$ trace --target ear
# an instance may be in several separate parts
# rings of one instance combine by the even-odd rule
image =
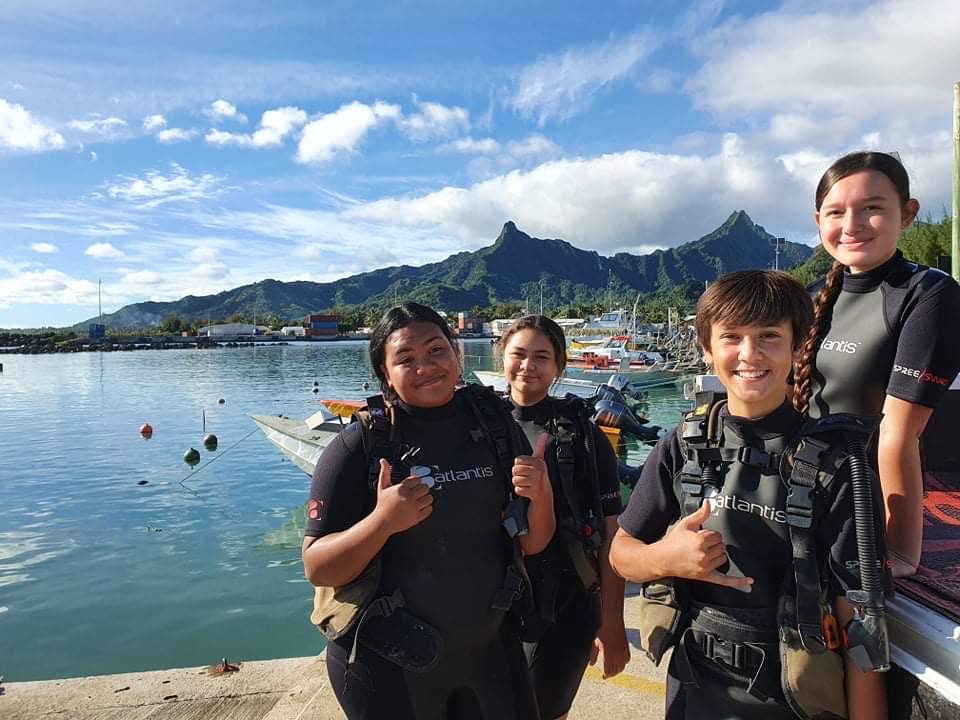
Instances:
[[[814,220],[819,230],[820,222],[820,213],[819,211],[815,211],[814,216]]]
[[[903,207],[901,213],[901,229],[904,230],[908,228],[914,221],[920,209],[919,202],[915,199],[911,198]]]
[[[709,350],[705,349],[703,351],[703,360],[706,365],[710,368],[712,367],[712,354]]]
[[[392,383],[390,382],[390,378],[389,373],[385,364],[381,364],[380,369],[383,376],[386,380],[388,387],[392,387]]]

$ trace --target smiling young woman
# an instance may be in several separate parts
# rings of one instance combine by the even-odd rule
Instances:
[[[907,261],[897,249],[898,236],[915,220],[920,204],[911,197],[908,174],[898,159],[885,153],[857,152],[838,159],[822,176],[815,195],[815,217],[823,247],[836,261],[824,280],[815,285],[815,321],[802,350],[796,377],[795,407],[815,417],[844,412],[883,417],[875,442],[875,463],[880,476],[886,506],[889,546],[895,575],[915,573],[921,550],[923,489],[919,442],[930,415],[960,368],[960,335],[953,329],[960,312],[960,287],[946,273]]]
[[[368,399],[368,409],[325,448],[313,476],[302,556],[306,577],[318,588],[346,588],[372,567],[375,589],[358,618],[329,639],[326,656],[329,680],[349,720],[412,720],[428,717],[463,717],[524,720],[537,714],[519,634],[503,595],[516,593],[516,555],[542,552],[554,533],[553,499],[544,461],[530,452],[524,436],[494,395],[460,387],[461,366],[456,341],[447,322],[429,307],[407,302],[386,313],[371,335],[368,358],[380,381],[382,395]],[[529,500],[528,533],[512,540],[502,526],[503,513],[518,506],[516,498]],[[404,462],[416,448],[419,452],[401,477],[394,478],[391,466]],[[500,420],[497,425],[478,420],[492,413]],[[383,604],[393,606],[399,596],[403,602],[386,613]]]
[[[500,341],[511,411],[533,445],[548,437],[545,458],[554,495],[558,530],[547,549],[525,559],[537,602],[538,622],[528,623],[525,650],[542,719],[564,718],[572,705],[588,662],[596,662],[601,652],[604,678],[621,673],[630,656],[623,619],[624,582],[609,566],[609,542],[616,530],[616,518],[621,509],[617,460],[610,445],[596,425],[589,420],[580,398],[555,399],[549,396],[550,387],[567,364],[564,331],[549,317],[533,315],[518,319],[504,334]],[[589,578],[576,570],[586,565],[592,569]]]

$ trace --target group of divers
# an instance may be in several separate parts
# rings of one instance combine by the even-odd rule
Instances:
[[[655,662],[672,648],[667,674],[665,718],[886,718],[889,656],[882,606],[896,576],[914,573],[920,560],[923,494],[919,439],[933,410],[960,369],[960,286],[945,273],[906,260],[896,244],[920,210],[898,157],[862,151],[841,157],[825,171],[815,193],[815,218],[823,248],[835,259],[827,276],[809,289],[781,271],[752,270],[729,273],[711,285],[697,303],[696,328],[704,359],[727,392],[697,396],[697,407],[653,447],[624,509],[619,490],[617,458],[580,399],[547,394],[566,362],[564,333],[550,318],[534,315],[518,319],[500,338],[507,393],[462,383],[458,346],[445,319],[428,307],[410,302],[388,310],[370,336],[369,359],[382,390],[324,450],[312,479],[302,556],[306,576],[315,588],[313,619],[327,638],[326,665],[332,687],[347,719],[554,720],[568,714],[587,664],[600,662],[605,679],[622,672],[630,656],[623,615],[625,580],[641,584],[640,645]]]

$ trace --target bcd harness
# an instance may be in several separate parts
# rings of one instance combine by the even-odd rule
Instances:
[[[697,393],[695,409],[686,415],[677,432],[684,463],[674,482],[683,517],[694,512],[722,488],[727,468],[735,462],[767,472],[775,471],[786,484],[785,522],[792,554],[793,573],[786,577],[777,608],[728,615],[709,605],[694,605],[690,597],[690,581],[672,578],[645,585],[642,594],[645,619],[641,621],[641,642],[651,659],[658,663],[668,647],[693,642],[705,658],[723,663],[748,681],[747,691],[762,701],[769,697],[774,682],[779,684],[790,707],[802,718],[846,718],[842,657],[834,651],[840,647],[840,632],[829,605],[815,546],[818,499],[848,455],[824,439],[824,430],[851,429],[832,423],[806,423],[782,454],[746,446],[724,447],[721,411],[726,402],[721,393]],[[780,678],[769,677],[770,663],[763,663],[767,652],[775,652],[779,644]],[[688,665],[677,669],[689,682],[694,678]],[[680,647],[679,664],[688,664],[684,647]],[[775,626],[771,627],[769,617],[775,616]],[[751,620],[751,612],[757,617],[756,625]]]
[[[582,398],[569,394],[564,399],[550,403],[551,412],[543,424],[544,431],[553,436],[560,497],[567,513],[558,513],[556,537],[546,552],[527,560],[532,577],[537,578],[537,614],[543,623],[555,623],[561,579],[566,567],[572,567],[581,585],[589,592],[598,591],[600,582],[600,550],[607,537],[599,486],[599,477],[589,408]],[[545,628],[541,627],[530,632],[532,638]]]
[[[504,540],[513,561],[506,567],[503,586],[495,593],[491,606],[498,611],[507,612],[516,607],[518,601],[528,595],[516,536],[526,533],[526,502],[514,495],[511,480],[511,470],[514,458],[524,452],[514,420],[491,389],[471,384],[459,389],[478,426],[469,432],[474,442],[485,442],[492,448],[497,472],[506,484],[508,501],[503,511]],[[389,617],[406,606],[403,593],[398,589],[388,595],[379,596],[381,578],[379,554],[355,581],[336,588],[316,587],[314,609],[311,618],[328,640],[338,639],[356,626],[357,630],[348,662],[352,664],[356,655],[361,626],[368,618]],[[354,414],[353,421],[359,422],[364,452],[369,459],[367,482],[371,510],[375,507],[381,458],[391,463],[391,480],[393,484],[401,483],[409,474],[420,449],[404,445],[397,421],[396,405],[377,395],[367,399],[365,407]],[[406,669],[423,672],[432,668],[437,663],[442,637],[426,637],[426,642],[436,652],[424,650],[418,654],[428,658],[408,658]],[[420,620],[412,623],[419,631],[437,633]],[[404,653],[403,649],[391,648],[391,660]]]

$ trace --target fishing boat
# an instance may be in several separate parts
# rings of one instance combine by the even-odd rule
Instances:
[[[626,380],[633,386],[644,389],[674,385],[684,373],[675,363],[667,363],[662,365],[656,365],[645,368],[631,368],[627,369],[615,367],[569,367],[565,369],[564,381],[585,381],[595,386],[601,382],[613,372]]]
[[[549,392],[551,396],[562,398],[569,393],[586,398],[594,395],[598,386],[613,377],[609,371],[596,379],[563,377],[559,378],[552,383]],[[499,392],[505,392],[507,388],[506,380],[501,372],[475,370],[473,374],[480,383],[492,387]]]
[[[312,475],[317,462],[324,448],[342,429],[345,424],[343,415],[324,407],[316,413],[305,420],[296,420],[283,416],[250,415],[266,436],[283,454],[308,475]]]

